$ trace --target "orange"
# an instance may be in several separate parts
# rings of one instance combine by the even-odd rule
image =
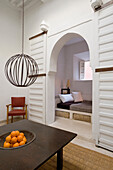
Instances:
[[[12,131],[11,133],[11,137],[16,137],[16,131]]]
[[[27,140],[26,137],[24,136],[23,140],[26,144]]]
[[[8,142],[8,144],[11,140],[11,136],[7,136],[6,138],[6,142]]]
[[[4,143],[5,146],[6,142],[6,140]]]
[[[21,133],[17,130],[16,132],[15,130],[16,136],[17,136]]]
[[[12,146],[14,147],[18,147],[19,145],[19,143],[16,143]]]
[[[10,147],[13,147],[13,144],[10,144]]]
[[[10,148],[10,143],[4,142],[4,148]]]
[[[22,140],[19,145],[21,146],[25,144],[24,140],[23,142]]]
[[[17,138],[18,142],[21,142],[23,140],[23,136],[21,135],[20,134]]]
[[[22,133],[18,134],[24,137],[24,133],[20,132]]]
[[[12,145],[13,144],[17,142],[17,138],[15,137],[14,136],[11,140]]]

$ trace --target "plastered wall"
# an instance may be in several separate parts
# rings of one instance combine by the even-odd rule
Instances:
[[[76,74],[79,79],[79,65],[80,59],[76,57],[75,56],[73,60],[73,56],[78,53],[84,52],[88,50],[88,47],[85,41],[81,42],[80,42],[73,44],[69,45],[65,45],[60,52],[58,57],[57,68],[57,72],[55,78],[55,94],[56,96],[61,93],[61,88],[66,88],[66,84],[68,79],[70,80],[70,87],[71,91],[80,91],[82,94],[84,100],[92,100],[92,81],[86,81],[74,80],[74,78],[73,74],[76,73]],[[75,61],[75,57],[76,59],[76,63],[74,63]],[[76,68],[73,67],[76,66]]]
[[[8,5],[8,3],[4,0],[0,0],[0,121],[5,120],[6,120],[6,104],[9,104],[11,96],[27,96],[26,89],[18,88],[10,84],[6,78],[5,75],[4,69],[6,61],[12,56],[16,54],[21,53],[21,18],[20,11],[19,11]]]

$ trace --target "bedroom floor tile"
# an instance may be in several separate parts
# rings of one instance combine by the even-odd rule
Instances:
[[[50,124],[50,126],[65,130],[72,132],[77,133],[78,136],[71,142],[73,143],[89,149],[102,153],[109,156],[113,157],[113,153],[104,149],[96,147],[95,145],[95,141],[92,138],[92,127],[91,123],[79,121],[77,120],[72,120],[59,117],[56,117],[56,119],[54,123]]]
[[[56,117],[56,121],[50,125],[53,125],[51,126],[57,127],[62,129],[63,128],[64,130],[68,130],[75,133],[79,134],[79,136],[81,136],[85,138],[90,140],[91,138],[92,140],[92,127],[91,123],[80,121],[76,120],[72,120],[59,117]]]

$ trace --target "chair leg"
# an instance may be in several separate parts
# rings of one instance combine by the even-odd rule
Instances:
[[[8,123],[8,119],[9,119],[8,115],[9,111],[9,106],[7,106],[7,125]]]
[[[7,116],[7,125],[8,123],[8,114]]]
[[[24,116],[23,114],[23,118],[24,120]]]
[[[26,104],[25,110],[26,114],[25,115],[26,120],[27,118],[27,106]]]
[[[25,117],[26,117],[27,120],[27,113]]]
[[[11,118],[11,123],[13,123],[13,115]]]

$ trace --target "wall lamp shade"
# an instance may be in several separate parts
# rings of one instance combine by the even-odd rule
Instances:
[[[40,27],[43,32],[47,32],[49,27],[44,20],[43,20],[40,25]]]
[[[18,54],[13,56],[6,62],[5,67],[5,73],[6,77],[11,84],[18,87],[25,87],[29,86],[35,82],[37,78],[37,75],[39,71],[38,66],[35,60],[31,57],[25,54]],[[30,76],[31,75],[33,76]]]

